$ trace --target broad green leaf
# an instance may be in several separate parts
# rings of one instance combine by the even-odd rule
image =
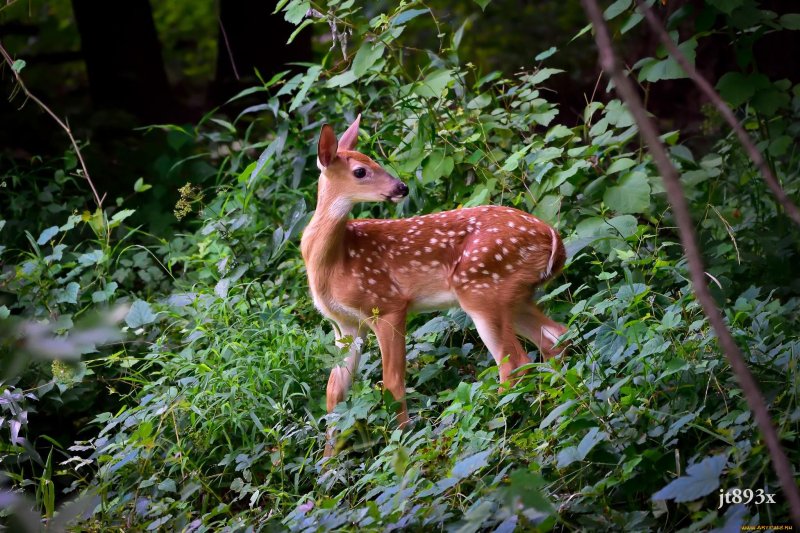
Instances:
[[[284,16],[285,20],[295,25],[299,24],[303,18],[304,18],[310,7],[310,2],[302,0],[293,0],[286,8]]]
[[[510,155],[505,161],[501,169],[502,170],[508,172],[513,172],[518,168],[520,160],[523,158],[530,149],[532,145],[526,145],[526,146]]]
[[[50,241],[59,231],[59,226],[53,226],[46,229],[42,232],[37,240],[37,244],[44,245]]]
[[[116,282],[112,281],[107,284],[104,289],[98,291],[92,292],[92,298],[93,302],[98,303],[108,301],[117,289],[118,285]]]
[[[720,476],[727,462],[727,455],[716,455],[707,458],[687,468],[686,475],[676,479],[663,488],[652,495],[652,500],[673,500],[678,503],[696,500],[715,491],[720,485]]]
[[[469,476],[481,468],[486,466],[488,457],[491,455],[492,451],[491,449],[473,454],[458,461],[453,468],[451,475],[454,478],[460,480]]]
[[[558,50],[557,47],[553,46],[546,50],[536,55],[534,58],[535,61],[542,61],[550,57]]]
[[[104,259],[105,255],[103,251],[99,249],[96,249],[89,252],[82,254],[78,257],[78,261],[80,265],[85,266],[90,266],[101,263]]]
[[[721,97],[732,107],[737,107],[741,105],[751,98],[755,93],[756,87],[751,78],[739,72],[730,72],[723,75],[717,83],[716,87],[719,92]]]
[[[152,323],[156,318],[156,316],[147,302],[141,300],[137,300],[133,304],[130,309],[125,318],[126,324],[131,328],[136,329],[144,325]]]
[[[383,54],[385,50],[385,46],[382,42],[369,41],[362,44],[353,60],[351,69],[356,80],[368,71]]]
[[[452,157],[446,155],[444,151],[436,149],[428,157],[422,168],[423,183],[428,184],[433,182],[444,176],[449,176],[455,166]]]
[[[482,11],[485,11],[486,6],[492,1],[490,0],[474,0],[476,4],[478,4],[481,8]]]
[[[545,221],[551,224],[555,223],[558,219],[558,215],[561,209],[561,197],[556,195],[547,195],[542,198],[533,210],[533,214]]]
[[[76,282],[69,282],[63,289],[59,289],[56,293],[56,303],[67,303],[76,304],[79,290],[81,286]]]
[[[800,13],[790,13],[781,16],[779,20],[781,25],[785,28],[789,30],[800,30]]]
[[[509,477],[509,484],[506,490],[507,494],[516,498],[526,507],[547,513],[552,513],[554,509],[551,503],[543,490],[547,484],[541,475],[522,469],[517,469]]]
[[[606,20],[611,20],[615,18],[622,13],[629,9],[632,3],[632,0],[617,0],[612,4],[604,11],[603,15]]]
[[[614,161],[608,168],[606,171],[606,174],[611,174],[626,170],[636,165],[636,161],[629,158],[619,158]]]
[[[302,84],[299,91],[296,94],[289,109],[290,112],[293,111],[303,104],[307,93],[318,77],[322,69],[321,65],[315,65],[310,67],[302,79]]]
[[[12,67],[11,67],[14,72],[18,73],[25,68],[26,64],[26,61],[21,59],[17,59],[12,63]]]
[[[442,69],[434,72],[429,75],[414,89],[414,93],[422,97],[431,98],[439,98],[445,88],[453,79],[451,70],[447,69]]]
[[[650,204],[650,188],[649,183],[645,174],[641,172],[632,172],[622,178],[617,186],[610,187],[605,193],[603,199],[604,203],[611,209],[621,214],[642,213],[648,209]]]
[[[124,209],[115,213],[112,217],[110,223],[110,227],[114,227],[120,224],[124,220],[132,215],[136,211],[132,209]]]
[[[7,319],[10,315],[10,310],[4,305],[0,305],[0,320],[2,320]]]
[[[724,13],[729,15],[736,9],[741,6],[744,2],[744,0],[707,0],[707,3],[713,6]]]
[[[555,74],[559,73],[564,72],[564,70],[555,68],[544,68],[540,69],[531,76],[530,76],[528,81],[533,85],[537,85],[548,79]]]
[[[429,13],[429,9],[412,9],[403,11],[392,18],[391,24],[395,26],[401,25],[425,13]]]
[[[543,429],[549,426],[558,418],[563,414],[575,404],[576,400],[568,400],[555,408],[543,419],[539,425],[539,429]]]
[[[166,479],[158,484],[157,488],[162,491],[169,492],[177,492],[177,487],[175,481],[171,479]]]
[[[136,180],[136,181],[134,185],[134,191],[137,192],[144,192],[152,188],[152,185],[148,184],[144,184],[142,176]]]

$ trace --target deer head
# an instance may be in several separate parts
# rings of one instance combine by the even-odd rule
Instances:
[[[338,141],[332,127],[326,123],[322,127],[318,142],[318,166],[322,172],[319,182],[320,195],[334,195],[338,203],[348,211],[355,202],[381,202],[389,200],[399,203],[410,191],[405,184],[387,172],[369,157],[355,150],[357,142],[359,124],[361,115],[359,114]]]

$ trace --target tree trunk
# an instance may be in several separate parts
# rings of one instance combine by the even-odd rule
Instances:
[[[290,45],[285,44],[295,27],[286,21],[280,13],[273,15],[274,3],[257,0],[220,0],[218,46],[216,73],[216,78],[210,89],[210,98],[213,104],[222,103],[242,89],[257,83],[256,70],[264,77],[269,78],[275,73],[285,68],[286,63],[312,60],[311,31],[307,29],[300,33]]]
[[[72,0],[73,9],[81,39],[81,47],[89,78],[91,97],[95,107],[125,110],[146,122],[159,122],[168,121],[178,113],[162,60],[161,47],[153,20],[151,7],[148,0],[116,0],[112,1]]]

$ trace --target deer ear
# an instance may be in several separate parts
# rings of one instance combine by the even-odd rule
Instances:
[[[323,169],[329,166],[337,156],[338,144],[334,130],[329,124],[324,124],[321,130],[318,143],[318,164]]]
[[[353,150],[356,146],[358,138],[358,132],[361,116],[360,112],[353,122],[342,135],[339,141],[339,148],[342,150]]]

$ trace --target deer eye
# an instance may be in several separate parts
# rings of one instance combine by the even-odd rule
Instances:
[[[353,170],[353,174],[355,177],[360,179],[365,177],[367,173],[365,168],[361,167],[359,167]]]

